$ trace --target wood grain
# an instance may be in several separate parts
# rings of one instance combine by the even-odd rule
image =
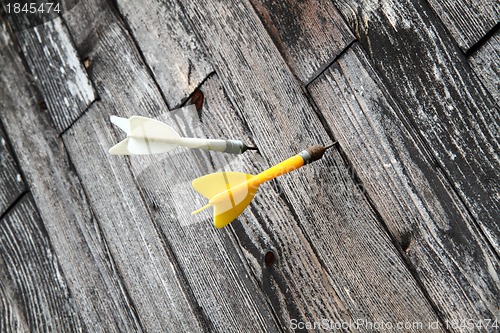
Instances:
[[[183,192],[175,193],[179,174],[184,178],[193,175],[187,169],[175,174],[170,167],[161,165],[157,171],[154,167],[144,170],[148,160],[147,156],[131,157],[132,167],[142,193],[136,196],[144,198],[153,217],[152,226],[165,233],[164,241],[172,251],[171,255],[179,264],[207,322],[210,328],[219,331],[233,330],[238,331],[278,331],[272,314],[259,290],[248,273],[244,263],[235,250],[227,235],[220,235],[210,223],[203,228],[196,226],[186,229],[186,221],[177,219],[175,207],[168,198],[173,197],[178,198],[174,202],[184,202]],[[111,33],[101,36],[103,43],[90,55],[95,59],[93,69],[94,78],[103,102],[99,104],[100,110],[90,111],[90,116],[112,114],[119,110],[119,116],[129,116],[138,113],[142,115],[155,115],[161,110],[168,111],[155,87],[154,81],[149,77],[145,66],[140,60],[139,54],[131,47],[131,42],[123,30],[114,39],[109,37]],[[123,133],[114,129],[106,118],[101,125],[105,130],[118,134],[89,144],[109,147],[123,137]],[[126,157],[109,156],[111,163],[126,167]],[[121,177],[132,177],[118,173],[113,183],[130,185],[130,180],[124,181]],[[123,68],[129,68],[126,78],[118,82],[115,78],[118,72],[124,75]],[[129,256],[130,250],[123,250],[121,256]],[[138,79],[146,84],[141,86],[136,85]],[[121,45],[120,52],[116,52],[116,45]],[[122,200],[120,196],[113,194],[116,200]],[[80,123],[75,126],[75,131],[81,128]],[[84,126],[90,126],[83,117]],[[190,218],[188,210],[182,212]],[[176,306],[177,301],[173,300],[171,306]],[[70,130],[65,138],[74,133]],[[117,60],[115,54],[123,55]],[[107,205],[104,210],[110,210]],[[74,139],[68,138],[70,142]]]
[[[81,58],[83,59],[87,58],[88,52],[99,42],[96,36],[96,27],[102,26],[103,21],[107,20],[112,10],[111,1],[105,0],[78,0],[78,3],[69,11],[63,13],[62,17],[74,43],[76,49]]]
[[[9,282],[5,281],[13,287],[14,300],[23,314],[30,331],[45,332],[53,331],[68,332],[85,332],[86,329],[79,317],[78,311],[74,308],[64,275],[60,270],[58,261],[40,217],[37,212],[31,195],[25,195],[21,201],[0,221],[0,253],[2,253],[3,264],[0,270],[4,271]]]
[[[292,71],[305,86],[316,77],[353,41],[354,37],[338,12],[330,1],[321,0],[291,1],[251,0],[251,2],[262,21],[272,39]]]
[[[6,212],[6,211],[25,190],[26,187],[19,170],[16,162],[9,146],[8,139],[0,126],[0,216]]]
[[[500,32],[498,32],[490,38],[480,49],[470,56],[469,61],[471,66],[477,74],[487,90],[488,90],[499,106],[500,104]]]
[[[176,0],[150,0],[142,1],[140,5],[135,2],[117,0],[116,2],[119,10],[128,25],[136,43],[166,99],[168,106],[172,109],[180,106],[213,70],[205,51],[198,41],[190,25]]]
[[[425,321],[437,318],[393,246],[389,238],[363,194],[353,181],[338,151],[332,149],[321,161],[277,179],[273,182],[287,204],[283,209],[289,208],[295,216],[290,228],[303,231],[336,289],[337,294],[351,317],[372,320],[404,321],[408,318]],[[260,21],[246,1],[239,2],[228,8],[220,1],[208,1],[202,10],[194,1],[185,0],[183,4],[195,27],[213,58],[213,62],[231,100],[242,118],[246,121],[260,152],[270,166],[313,144],[330,142],[329,138],[319,119],[303,94],[300,86],[275,48]],[[321,309],[312,307],[309,316],[313,318],[322,317]],[[288,228],[280,234],[278,240],[294,233]],[[274,219],[274,214],[269,211],[261,220]],[[389,293],[392,297],[383,304],[379,303]]]
[[[6,273],[2,268],[6,266],[1,255],[0,258],[0,281],[0,332],[27,332],[29,329],[23,314],[22,310],[19,305],[15,300],[15,289],[10,282]]]
[[[320,320],[319,312],[333,321],[343,321],[348,322],[349,318],[326,274],[304,235],[298,230],[276,243],[270,240],[280,237],[280,232],[293,231],[287,227],[294,223],[294,215],[285,208],[287,204],[272,187],[263,189],[265,195],[257,197],[240,221],[231,223],[235,229],[228,227],[218,231],[213,225],[213,213],[209,211],[191,217],[190,212],[203,205],[205,200],[191,187],[192,180],[209,173],[221,170],[235,170],[253,172],[266,167],[262,158],[251,151],[239,156],[179,149],[168,156],[158,156],[147,160],[131,158],[131,165],[151,212],[156,218],[175,252],[181,266],[199,302],[216,331],[225,332],[229,327],[233,331],[289,331],[292,319],[303,321]],[[186,136],[241,139],[251,145],[248,129],[229,102],[221,84],[216,76],[211,76],[200,88],[205,96],[200,122],[197,112],[182,111],[160,117]],[[274,267],[267,267],[264,262],[265,254],[273,248],[280,262]],[[269,219],[261,219],[273,211]],[[280,230],[267,231],[267,227]],[[297,252],[304,257],[297,258]]]
[[[0,78],[0,102],[1,108],[0,119],[5,126],[6,133],[11,140],[27,183],[30,188],[47,232],[73,298],[73,302],[88,330],[94,332],[114,332],[141,331],[141,327],[113,259],[109,251],[108,246],[89,206],[84,192],[63,144],[56,131],[51,125],[48,115],[40,111],[33,98],[35,93],[16,50],[12,46],[11,38],[5,29],[5,25],[1,25],[0,36],[0,67],[4,69]]]
[[[500,3],[495,0],[470,1],[466,0],[429,0],[430,5],[441,19],[462,50],[466,52],[473,46],[479,42],[482,38],[500,22]]]
[[[500,214],[500,205],[498,200],[499,166],[497,153],[500,149],[497,136],[500,113],[498,107],[467,63],[461,52],[453,46],[453,41],[436,16],[431,12],[422,0],[388,1],[381,5],[377,1],[367,0],[354,2],[341,0],[333,0],[336,5],[358,37],[386,86],[397,100],[404,112],[401,117],[405,118],[417,128],[427,147],[433,154],[437,163],[468,208],[496,251],[500,254],[500,226],[497,221]]]
[[[147,115],[152,110],[156,112],[167,111],[165,103],[124,26],[114,16],[110,16],[95,28],[98,42],[89,54],[93,62],[92,77],[102,101],[93,104],[87,113],[69,130],[64,134],[63,138],[89,200],[119,271],[123,279],[124,285],[135,307],[139,319],[144,330],[174,332],[179,330],[197,332],[208,330],[209,324],[204,317],[177,262],[176,256],[156,223],[149,214],[144,198],[137,187],[136,182],[124,157],[108,155],[108,149],[119,141],[123,134],[109,122],[110,115],[128,116],[135,114]]]
[[[497,257],[465,208],[449,185],[443,174],[435,168],[418,136],[408,123],[402,122],[398,117],[397,107],[358,44],[354,46],[308,87],[313,97],[360,178],[369,196],[394,237],[404,250],[406,258],[444,319],[449,321],[471,318],[476,321],[497,316],[500,303],[497,296],[500,292],[497,273],[500,269]],[[442,298],[443,293],[450,297]]]
[[[110,247],[126,268],[128,287],[133,298],[145,303],[139,310],[143,322],[152,321],[146,317],[155,308],[157,317],[168,309],[180,317],[177,312],[185,306],[179,290],[169,290],[171,296],[160,294],[161,288],[149,291],[148,286],[129,270],[139,266],[145,276],[149,276],[149,284],[155,283],[156,271],[175,268],[178,280],[185,276],[186,281],[170,281],[168,285],[182,284],[182,288],[192,290],[193,300],[211,331],[279,331],[267,303],[246,268],[245,262],[240,258],[227,234],[218,233],[210,223],[203,227],[195,225],[187,228],[186,221],[177,217],[174,203],[185,202],[184,191],[176,192],[180,179],[194,175],[183,165],[178,165],[183,171],[175,173],[169,163],[147,168],[148,156],[130,157],[133,174],[128,171],[128,158],[120,156],[110,156],[106,150],[121,139],[124,133],[110,124],[108,116],[114,114],[127,117],[136,114],[153,116],[160,111],[168,111],[156,86],[122,26],[110,23],[106,25],[99,37],[102,41],[90,54],[94,61],[92,73],[102,99],[63,137],[79,162],[92,159],[89,154],[104,154],[89,168],[88,164],[77,169],[89,188],[96,212],[103,222],[103,229],[113,241]],[[148,249],[138,240],[134,240],[135,249],[121,245],[127,239],[140,236],[148,239]],[[144,256],[165,257],[175,262],[170,264],[159,260],[155,262]],[[175,325],[183,327],[188,325],[187,319],[182,317],[169,328],[175,330]],[[106,177],[108,185],[98,189],[102,175]],[[157,236],[165,248],[153,248]],[[169,272],[164,272],[161,279],[174,279]],[[91,137],[81,139],[88,132],[96,133]],[[167,313],[159,318],[166,322]],[[189,311],[183,308],[184,316],[189,315]],[[121,75],[122,80],[116,81],[116,75]],[[181,212],[189,217],[190,210]],[[202,328],[185,327],[196,331]],[[131,211],[130,205],[135,205],[135,211]],[[196,160],[184,155],[183,159]],[[146,207],[153,218],[147,216]],[[143,258],[137,262],[130,258]],[[187,186],[191,189],[190,182],[185,182]],[[136,182],[141,191],[136,190]]]
[[[64,132],[87,108],[95,99],[95,95],[92,85],[72,43],[68,32],[61,18],[57,18],[40,26],[20,31],[16,33],[18,41],[30,70],[42,95],[43,100],[54,125],[59,134]]]

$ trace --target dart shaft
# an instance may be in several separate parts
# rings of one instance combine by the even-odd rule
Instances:
[[[190,138],[182,137],[174,138],[176,137],[168,138],[159,138],[148,135],[140,134],[142,135],[129,135],[129,138],[133,138],[141,140],[145,140],[149,142],[155,142],[167,144],[172,145],[176,145],[188,148],[202,149],[228,153],[235,154],[240,154],[244,152],[247,148],[242,141],[236,140],[207,139],[203,138]]]
[[[297,169],[301,167],[305,164],[304,158],[299,154],[298,154],[286,160],[285,160],[274,166],[266,170],[255,176],[250,180],[251,186],[258,186],[263,183],[282,175]]]
[[[315,145],[286,160],[285,160],[253,177],[253,178],[249,180],[251,186],[257,187],[264,182],[268,181],[284,174],[288,173],[314,161],[321,159],[325,151],[325,147],[319,145]]]
[[[222,152],[226,149],[226,141],[224,140],[211,139],[197,138],[186,138],[182,137],[184,138],[179,138],[177,143],[182,146],[188,148],[193,148],[209,150],[217,151]]]
[[[233,201],[232,197],[237,197],[239,193],[249,193],[251,189],[257,189],[261,184],[284,174],[288,173],[301,167],[310,161],[310,153],[306,150],[288,159],[283,161],[278,164],[243,182],[222,192],[215,196],[210,200],[210,204],[215,204],[229,200]]]
[[[242,141],[238,140],[228,140],[212,139],[190,138],[180,138],[179,145],[189,148],[195,148],[215,151],[228,153],[233,154],[240,154],[246,151],[247,147]]]

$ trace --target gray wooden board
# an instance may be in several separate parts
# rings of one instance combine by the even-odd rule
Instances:
[[[131,39],[118,23],[109,23],[100,36],[102,42],[90,54],[94,62],[92,72],[101,100],[63,137],[76,155],[80,154],[80,149],[86,152],[77,160],[82,161],[91,159],[89,155],[97,151],[105,155],[95,159],[91,167],[83,165],[79,170],[92,193],[91,198],[98,197],[94,206],[98,215],[105,216],[103,229],[109,230],[114,243],[124,243],[123,238],[131,238],[135,234],[144,234],[144,237],[152,238],[163,231],[162,241],[171,253],[167,256],[179,263],[179,277],[186,277],[187,288],[191,289],[209,329],[219,331],[279,331],[264,297],[247,271],[246,266],[225,233],[218,233],[210,223],[203,228],[197,225],[186,228],[178,220],[170,198],[175,198],[174,202],[183,202],[187,199],[180,193],[175,192],[179,179],[196,175],[189,171],[189,163],[181,166],[182,172],[173,173],[170,163],[154,166],[145,170],[148,156],[136,156],[131,158],[131,166],[136,178],[126,170],[129,166],[127,157],[108,155],[107,149],[124,137],[124,133],[109,122],[109,115],[130,116],[136,114],[149,116],[168,111],[154,82],[133,46]],[[181,296],[178,300],[157,293],[158,299],[154,302],[141,292],[135,290],[138,282],[136,277],[128,272],[130,294],[135,298],[154,303],[150,307],[158,307],[161,303],[166,308],[183,307]],[[143,210],[142,197],[154,220],[144,216],[139,227],[121,216],[130,214],[128,205],[139,205],[138,212]],[[127,261],[141,255],[139,246],[134,250],[111,244],[110,248],[117,252],[115,256]],[[141,266],[145,276],[152,275],[149,279],[153,280],[155,273],[146,265],[149,260],[143,258],[143,262],[128,264]],[[106,189],[92,189],[102,182],[101,175],[108,177]],[[163,249],[151,249],[151,256],[166,256]],[[145,307],[141,319],[153,310]],[[137,192],[134,181],[138,182],[142,193]],[[123,229],[115,229],[119,223],[124,223]],[[119,191],[132,192],[124,197]],[[103,191],[109,199],[103,202]],[[159,271],[165,263],[157,263]],[[189,155],[183,159],[195,160]],[[175,325],[188,325],[178,321]],[[123,79],[116,80],[118,73]],[[191,211],[182,211],[188,216]],[[99,133],[88,136],[88,132]],[[123,60],[117,60],[116,54]],[[173,281],[168,285],[176,285]],[[194,330],[201,328],[185,328]]]
[[[5,25],[1,25],[0,42],[0,67],[5,69],[0,76],[0,103],[2,111],[0,117],[5,126],[6,133],[11,140],[27,182],[31,190],[52,245],[73,298],[72,300],[88,330],[92,332],[113,332],[140,331],[140,327],[133,308],[99,227],[89,207],[80,183],[57,132],[51,127],[49,116],[39,110],[33,98],[34,92],[20,59],[15,50],[5,29]]]
[[[2,256],[3,265],[0,269],[7,278],[2,284],[8,283],[13,290],[14,300],[23,314],[30,331],[45,332],[55,331],[64,332],[81,332],[87,330],[80,319],[78,311],[74,308],[64,275],[60,269],[58,261],[40,217],[30,194],[26,194],[0,222],[0,252]]]
[[[129,159],[139,187],[151,213],[165,235],[198,302],[210,324],[212,330],[218,332],[276,332],[280,331],[265,297],[248,269],[245,259],[238,247],[232,239],[230,229],[218,230],[212,225],[210,218],[191,217],[191,212],[197,208],[201,202],[191,186],[191,181],[213,170],[210,167],[212,157],[207,153],[179,149],[166,155],[160,155],[149,158],[141,156]],[[199,121],[197,111],[192,112],[179,112],[174,116],[168,115],[158,118],[174,126],[182,134],[192,134],[189,136],[204,137]]]
[[[326,68],[355,38],[352,34],[344,21],[331,2],[327,0],[289,1],[255,0],[251,0],[253,5],[274,42],[278,48],[293,72],[303,84],[307,84]]]
[[[172,109],[177,107],[186,100],[201,83],[213,70],[206,54],[193,32],[190,25],[176,0],[145,0],[139,4],[132,1],[117,0],[117,5],[129,27],[134,38],[166,99],[168,106]]]
[[[500,105],[500,30],[488,40],[484,45],[469,57],[469,63],[485,86],[497,103],[497,105]]]
[[[28,332],[29,330],[20,304],[16,300],[15,289],[8,277],[7,273],[4,269],[0,269],[0,332]],[[5,263],[0,255],[0,267],[5,267]]]
[[[386,86],[397,100],[404,112],[400,117],[407,118],[418,130],[452,185],[466,205],[497,252],[500,253],[500,225],[497,220],[500,215],[500,204],[498,200],[499,178],[499,166],[497,153],[500,149],[497,137],[500,113],[498,107],[467,63],[462,53],[455,47],[452,39],[436,17],[421,0],[386,1],[382,7],[374,0],[353,1],[333,0],[336,5],[358,37]]]
[[[500,307],[498,279],[500,268],[497,257],[440,170],[436,170],[423,145],[410,125],[401,121],[395,111],[397,107],[371,66],[360,46],[356,44],[339,58],[337,62],[308,87],[315,101],[347,155],[375,206],[382,216],[393,236],[405,250],[406,259],[410,262],[431,299],[445,319],[449,321],[469,318],[478,322],[486,318],[500,320],[498,311]],[[448,297],[442,298],[445,293]]]
[[[55,127],[59,133],[64,132],[87,108],[95,99],[95,95],[92,85],[72,43],[68,31],[60,17],[40,26],[20,31],[16,33],[18,41],[30,70],[41,92],[43,98]]]
[[[217,235],[209,223],[201,232],[195,228],[191,233],[191,242],[179,238],[187,233],[169,216],[164,228],[176,256],[181,264],[199,302],[211,326],[219,331],[223,331],[230,327],[231,331],[250,330],[273,330],[275,324],[270,318],[270,312],[261,298],[257,297],[258,292],[250,282],[249,277],[237,260],[227,260],[234,257],[235,250],[231,247],[223,253],[216,252],[212,253],[217,247],[226,246],[223,241],[227,242],[227,235],[214,240],[210,237],[205,236],[206,232]],[[134,101],[151,99],[147,94],[147,89],[141,92],[138,86],[132,95],[127,89],[123,89],[123,83],[115,80],[115,74],[111,70],[121,72],[121,66],[131,67],[129,64],[116,63],[111,57],[109,63],[103,64],[95,62],[93,70],[97,87],[104,87],[100,94],[103,101],[108,101],[112,110],[120,110],[120,116],[126,112],[137,114],[139,109],[141,115],[153,112],[158,112],[158,107],[152,107],[148,105],[134,105],[127,96],[135,96]],[[146,199],[151,199],[151,191],[158,193],[161,199],[159,204],[151,203],[153,213],[166,203],[168,208],[168,201],[163,197],[170,192],[169,187],[176,184],[163,184],[155,177],[171,170],[167,168],[163,170],[151,170],[151,175],[147,172],[140,178],[145,178],[153,183],[143,189]],[[126,158],[113,156],[115,163],[126,163]],[[134,79],[137,75],[132,71],[130,84],[135,87]],[[139,167],[144,164],[145,157],[140,157],[137,161]],[[160,100],[161,96],[157,93],[155,105],[161,104]],[[225,270],[220,268],[220,264],[225,262],[229,263]],[[103,127],[110,127],[109,123],[106,118]],[[161,211],[160,221],[165,220],[163,211]],[[149,79],[149,89],[155,84]],[[146,75],[143,67],[140,75]],[[233,279],[226,277],[229,271]],[[235,272],[231,272],[234,266],[238,268]],[[247,295],[246,299],[241,299],[241,295]],[[249,293],[256,299],[248,298]],[[106,142],[110,147],[113,142]],[[196,244],[206,239],[205,243]],[[200,266],[205,267],[205,270],[200,270]],[[205,259],[200,262],[200,256]],[[122,54],[129,54],[129,50]],[[226,280],[227,286],[222,282]],[[215,280],[218,285],[213,285]],[[181,193],[176,197],[182,197]]]
[[[482,38],[500,22],[500,2],[497,0],[482,0],[478,1],[462,0],[428,0],[430,5],[441,19],[446,27],[450,32],[462,50],[466,52],[473,46],[479,42]]]
[[[350,316],[355,319],[361,318],[373,321],[384,320],[393,322],[409,320],[431,321],[437,318],[415,281],[410,274],[363,194],[353,181],[338,151],[331,149],[321,161],[277,179],[267,186],[275,185],[287,204],[295,218],[290,225],[296,230],[302,230],[327,272]],[[241,1],[229,7],[218,1],[209,1],[200,9],[195,1],[185,0],[183,4],[207,49],[213,57],[213,64],[238,112],[246,121],[255,142],[269,167],[311,145],[330,141],[319,119],[303,94],[300,86],[276,49],[262,24],[247,1]],[[310,309],[310,317],[322,317],[321,309]],[[264,221],[275,216],[269,210],[267,215],[261,217]],[[292,230],[284,230],[279,239],[286,237]]]
[[[0,216],[5,213],[5,212],[25,190],[26,188],[16,162],[10,150],[8,139],[0,126]]]
[[[111,2],[107,0],[79,0],[77,4],[69,11],[62,14],[62,16],[71,36],[78,53],[83,59],[87,57],[88,51],[92,49],[93,45],[98,42],[95,31],[97,26],[102,26],[102,21],[107,19],[109,17],[111,9]]]
[[[132,157],[130,161],[151,212],[159,222],[183,269],[197,299],[216,331],[220,332],[265,331],[289,331],[291,320],[305,321],[321,319],[320,313],[336,322],[348,322],[349,318],[319,262],[304,236],[299,230],[287,235],[275,250],[280,257],[280,265],[276,268],[264,269],[264,257],[271,243],[260,224],[264,223],[282,230],[287,228],[294,219],[290,211],[286,210],[286,204],[274,189],[265,187],[265,196],[256,198],[243,220],[249,230],[240,227],[235,231],[230,226],[218,231],[213,225],[213,215],[210,210],[192,217],[191,212],[205,204],[206,200],[193,190],[191,184],[192,180],[209,173],[222,170],[251,171],[265,168],[265,163],[259,155],[250,151],[240,156],[179,149],[165,156],[145,157]],[[159,118],[176,127],[180,133],[190,137],[239,138],[252,145],[248,130],[229,102],[217,77],[213,75],[200,87],[206,97],[200,120],[196,112],[183,111]],[[264,222],[261,217],[267,214],[273,209],[272,219]],[[271,320],[271,315],[276,315],[278,322]],[[304,243],[297,243],[296,239],[301,239]],[[279,237],[279,231],[272,238]]]
[[[167,109],[157,88],[130,37],[119,21],[110,14],[95,30],[98,42],[89,54],[93,62],[92,79],[96,84],[101,100],[93,104],[85,114],[64,134],[63,138],[107,243],[124,283],[126,289],[134,305],[142,327],[147,331],[175,332],[179,330],[197,332],[206,330],[205,322],[171,250],[157,226],[151,218],[141,194],[129,169],[129,165],[115,156],[107,153],[112,144],[119,141],[115,130],[108,119],[111,114],[124,115],[123,105],[132,106],[135,113],[153,109],[157,112]]]

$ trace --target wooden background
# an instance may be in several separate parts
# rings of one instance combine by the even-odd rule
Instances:
[[[500,332],[500,210],[499,199],[500,3],[496,0],[314,0],[292,1],[250,0],[234,1],[156,0],[132,1],[80,0],[76,8],[39,27],[16,32],[3,15],[0,27],[0,332],[299,332],[316,325],[311,331],[332,331],[337,324],[346,332]],[[226,229],[214,229],[209,211],[194,217],[189,214],[205,202],[189,185],[193,179],[221,169],[257,173],[312,145],[338,141],[323,159],[263,185],[249,208]],[[109,122],[109,115],[140,115],[161,119],[188,136],[241,139],[260,150],[237,156],[183,149],[159,156],[111,156],[106,152],[125,135]],[[195,102],[200,111],[169,111]]]

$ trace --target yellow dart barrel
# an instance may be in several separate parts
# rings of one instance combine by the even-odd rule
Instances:
[[[249,180],[250,185],[256,187],[265,182],[292,171],[301,167],[305,164],[304,158],[299,154],[287,159],[255,176]]]
[[[326,149],[320,145],[314,145],[296,155],[289,158],[255,176],[249,180],[249,186],[257,187],[261,184],[272,179],[297,169],[307,164],[320,159],[323,155]]]

